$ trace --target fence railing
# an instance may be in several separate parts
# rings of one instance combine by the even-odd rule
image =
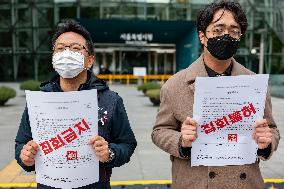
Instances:
[[[162,74],[164,75],[149,75],[141,76],[136,76],[129,74],[100,74],[96,76],[101,79],[106,80],[108,81],[110,85],[114,82],[112,81],[118,80],[123,81],[128,85],[130,84],[132,80],[139,82],[138,81],[139,79],[143,80],[144,83],[146,83],[153,80],[158,80],[163,82],[170,78],[173,75]]]

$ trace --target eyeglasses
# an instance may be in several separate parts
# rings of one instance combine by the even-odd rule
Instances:
[[[56,52],[62,52],[68,47],[71,51],[75,52],[79,52],[83,50],[85,50],[89,53],[86,47],[82,45],[77,43],[73,43],[69,45],[66,45],[62,43],[58,43],[60,44],[55,45],[53,49],[55,53]]]
[[[209,32],[213,33],[214,36],[221,36],[225,34],[226,30],[226,28],[224,27],[214,27],[212,31],[207,31],[205,32]],[[241,35],[242,35],[240,29],[234,28],[230,29],[228,29],[228,34],[232,37],[236,39],[240,39]]]

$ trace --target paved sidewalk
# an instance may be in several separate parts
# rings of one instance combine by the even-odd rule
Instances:
[[[115,85],[111,86],[111,88],[120,94],[124,100],[124,101],[132,127],[138,141],[138,145],[133,156],[132,157],[130,163],[119,168],[114,168],[113,173],[112,180],[116,181],[131,180],[158,180],[171,179],[171,167],[169,157],[169,155],[162,151],[152,144],[151,139],[151,133],[155,118],[158,108],[152,106],[151,102],[140,92],[136,90],[135,86]],[[0,170],[6,167],[14,158],[14,140],[25,104],[25,99],[23,91],[18,91],[18,96],[8,102],[7,106],[0,108],[0,152],[1,156],[0,161]],[[284,178],[284,163],[283,159],[284,155],[284,139],[282,137],[278,150],[268,162],[261,162],[261,170],[264,178]],[[284,99],[276,98],[272,98],[273,108],[273,114],[282,136],[284,135],[284,113],[283,109],[284,105]],[[20,174],[21,178],[28,180],[32,178],[27,173],[21,172]],[[19,85],[15,83],[8,83],[8,85],[17,89]],[[6,168],[6,170],[13,170],[13,162],[10,167]],[[5,83],[0,83],[1,87]],[[0,179],[0,183],[5,182]]]

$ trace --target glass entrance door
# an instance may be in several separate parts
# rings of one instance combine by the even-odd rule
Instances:
[[[133,74],[133,67],[145,67],[147,71],[147,75],[155,74],[174,74],[176,71],[176,63],[175,48],[168,48],[168,49],[156,47],[154,48],[149,47],[145,47],[145,50],[140,48],[129,48],[123,47],[121,48],[110,47],[106,48],[97,48],[96,57],[96,63],[100,70],[99,74]]]
[[[147,70],[148,63],[147,65],[148,57],[148,52],[138,51],[139,52],[131,51],[125,51],[123,52],[122,53],[122,58],[121,63],[122,61],[121,70],[121,74],[133,74],[133,68],[136,67],[146,67]]]

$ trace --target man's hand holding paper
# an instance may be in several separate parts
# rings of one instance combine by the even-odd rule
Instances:
[[[269,127],[267,123],[266,119],[261,119],[263,120],[257,120],[253,126],[254,126],[255,130],[253,134],[253,138],[257,144],[259,149],[263,149],[267,148],[272,141],[272,131]]]

